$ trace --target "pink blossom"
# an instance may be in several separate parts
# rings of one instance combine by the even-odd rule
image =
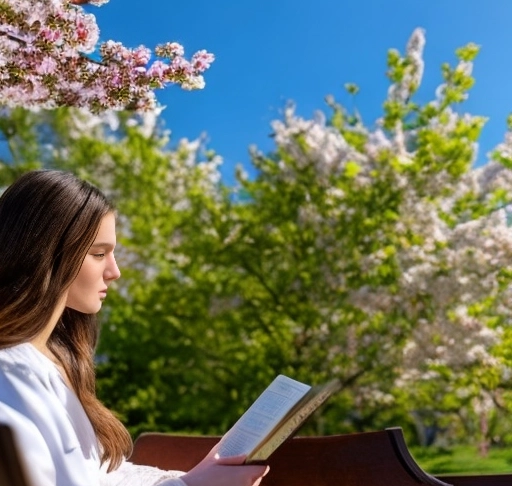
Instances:
[[[37,73],[42,75],[54,73],[57,67],[57,63],[52,57],[46,56],[48,57],[43,58],[40,64],[35,68]]]
[[[172,58],[176,56],[180,57],[184,55],[184,49],[182,45],[176,42],[170,42],[165,44],[158,46],[156,50],[158,56]]]
[[[148,77],[152,78],[162,83],[167,72],[168,72],[169,66],[165,63],[159,60],[157,60],[150,66],[147,72]]]
[[[43,27],[39,32],[39,37],[51,43],[55,43],[60,40],[62,36],[61,32],[47,27]]]
[[[211,63],[214,61],[214,54],[209,53],[205,50],[200,50],[193,55],[191,59],[191,63],[194,68],[198,72],[203,72],[210,67]]]
[[[136,66],[145,66],[149,63],[151,56],[151,51],[147,48],[143,46],[140,46],[140,47],[134,50],[132,54],[132,57],[134,62]]]

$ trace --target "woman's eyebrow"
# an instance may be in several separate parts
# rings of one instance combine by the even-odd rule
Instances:
[[[110,242],[96,242],[91,245],[91,248],[101,248],[99,247],[106,248],[114,248],[115,246],[116,245]]]

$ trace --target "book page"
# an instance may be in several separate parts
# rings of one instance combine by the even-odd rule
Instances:
[[[311,388],[309,392],[292,408],[284,419],[273,429],[271,434],[263,441],[247,456],[246,463],[264,461],[287,439],[296,432],[299,427],[334,393],[341,389],[341,382],[338,380],[333,380],[325,384]]]
[[[256,400],[228,432],[224,435],[219,444],[218,452],[221,457],[226,457],[244,454],[247,455],[258,446],[283,418],[294,405],[309,391],[311,387],[280,374]]]

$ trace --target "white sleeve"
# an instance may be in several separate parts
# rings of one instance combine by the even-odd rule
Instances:
[[[106,466],[104,465],[100,474],[100,486],[188,486],[179,478],[185,473],[180,471],[165,471],[152,466],[136,465],[128,461],[124,461],[119,468],[109,473],[106,472]]]

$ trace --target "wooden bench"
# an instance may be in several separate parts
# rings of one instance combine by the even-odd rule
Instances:
[[[433,477],[421,469],[408,451],[401,428],[392,428],[381,431],[355,434],[320,437],[296,437],[284,443],[269,459],[270,472],[262,481],[262,486],[415,486],[421,485],[444,486],[512,486],[512,474],[498,475],[456,476]],[[220,437],[204,436],[189,436],[154,433],[142,434],[135,442],[134,449],[131,459],[134,463],[151,465],[166,469],[187,471],[197,464],[218,441]]]
[[[269,459],[271,470],[262,482],[263,486],[414,486],[422,485],[443,486],[512,486],[512,474],[463,476],[453,475],[434,477],[423,471],[409,454],[401,428],[392,428],[384,431],[322,437],[296,437],[282,445]],[[165,469],[189,470],[202,459],[217,442],[220,437],[187,436],[153,433],[142,434],[136,441],[131,459],[135,463],[155,466]],[[12,431],[6,425],[0,424],[0,486],[29,486],[18,453]]]
[[[13,434],[10,428],[4,424],[0,424],[0,486],[29,486],[20,459]]]

